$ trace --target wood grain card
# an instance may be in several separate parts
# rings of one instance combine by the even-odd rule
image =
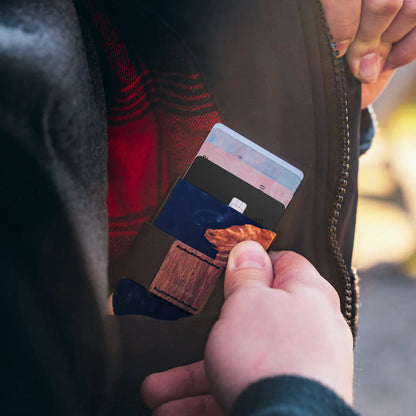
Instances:
[[[179,241],[175,241],[172,245],[168,253],[150,287],[150,292],[193,314],[201,312],[215,286],[225,267],[225,263],[213,259],[185,244]]]

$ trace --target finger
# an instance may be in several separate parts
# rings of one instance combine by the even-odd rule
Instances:
[[[389,26],[399,11],[401,7],[403,0],[363,0],[360,25],[355,39],[351,45],[347,53],[347,60],[352,74],[363,82],[368,83],[374,83],[377,79],[389,52],[390,52],[391,44],[387,42],[381,42],[381,37],[383,33]]]
[[[259,243],[252,241],[246,241],[236,245],[230,253],[227,267],[225,275],[224,290],[225,300],[233,293],[238,290],[266,286],[270,287],[273,280],[273,274],[271,262],[267,253]]]
[[[401,67],[410,63],[416,59],[416,27],[406,36],[399,42],[394,45],[387,59],[384,69],[388,71],[394,69]]]
[[[361,0],[322,0],[322,4],[329,29],[335,43],[340,57],[344,55],[355,36],[359,26],[361,7]]]
[[[198,396],[186,398],[179,400],[166,403],[157,408],[153,411],[152,416],[226,416],[224,414],[212,395],[204,395],[202,396]]]
[[[332,285],[322,277],[313,265],[309,261],[299,254],[289,251],[282,251],[284,252],[273,253],[269,254],[272,260],[275,277],[272,287],[291,293],[299,293],[299,291],[312,290],[316,291],[327,298],[338,310],[340,307],[340,302],[338,294]]]
[[[383,34],[381,40],[384,42],[394,43],[400,40],[410,32],[411,32],[416,25],[416,0],[403,0],[403,4],[399,12],[396,16],[391,24]]]
[[[356,38],[363,42],[372,42],[379,39],[384,32],[385,32],[401,9],[404,0],[363,0],[362,7],[360,24],[357,33]]]
[[[159,373],[155,373],[148,376],[141,385],[141,392],[143,399],[148,406],[153,409],[164,403],[177,400],[186,397],[200,395],[208,393],[209,389],[205,374],[205,370],[203,360],[189,365],[178,367]]]

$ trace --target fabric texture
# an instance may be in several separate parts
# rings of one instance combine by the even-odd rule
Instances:
[[[241,393],[234,406],[232,413],[233,416],[359,416],[356,412],[337,395],[333,391],[316,381],[296,376],[285,376],[287,375],[263,379],[249,386],[246,390]]]

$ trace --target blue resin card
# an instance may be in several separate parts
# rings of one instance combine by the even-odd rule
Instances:
[[[184,243],[214,259],[217,252],[204,236],[206,229],[221,229],[236,225],[252,224],[258,227],[263,228],[257,223],[239,212],[235,209],[227,205],[183,179],[179,180],[156,218],[153,225]]]

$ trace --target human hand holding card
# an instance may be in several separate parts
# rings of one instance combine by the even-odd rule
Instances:
[[[241,233],[235,244],[246,239],[261,239],[262,228],[269,239],[273,235],[279,221],[303,178],[303,173],[298,169],[230,129],[221,124],[216,124],[211,131],[184,177],[178,180],[157,213],[152,225],[175,239],[160,268],[149,288],[151,293],[170,303],[192,314],[199,313],[203,308],[225,267],[228,254],[222,253],[221,261],[218,263],[218,249],[206,237],[207,230],[211,231],[229,229],[235,226],[250,226],[260,231],[256,233]],[[142,302],[155,302],[155,298],[149,297]],[[266,248],[268,248],[273,239],[272,237]]]

